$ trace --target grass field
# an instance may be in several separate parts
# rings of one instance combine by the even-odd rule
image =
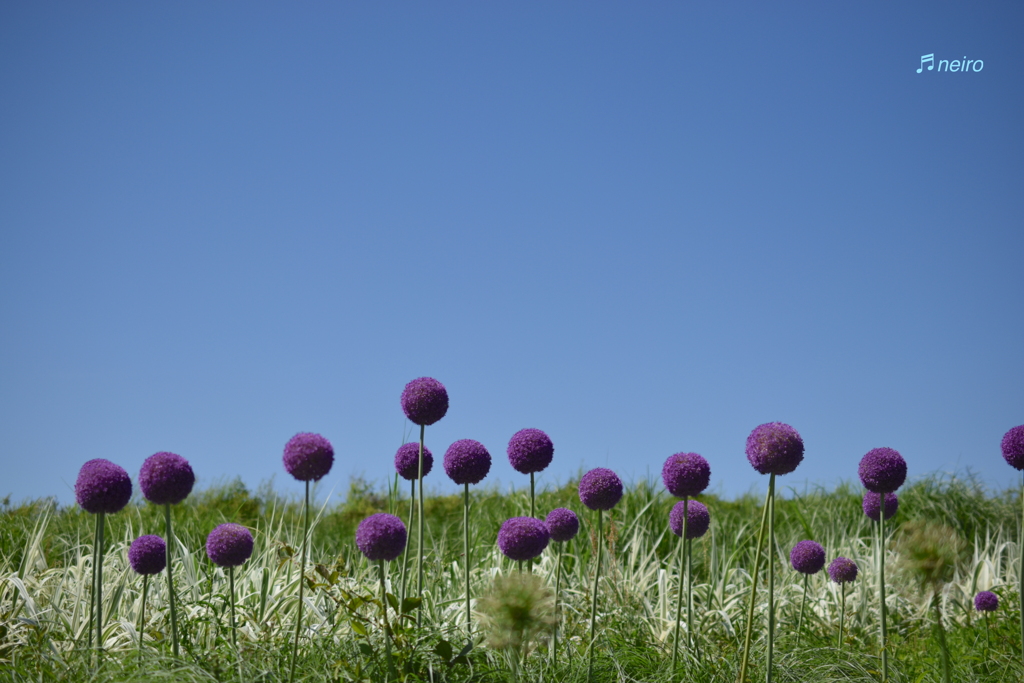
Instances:
[[[276,496],[268,486],[252,492],[236,481],[195,493],[174,509],[177,543],[174,565],[182,656],[175,660],[168,644],[167,589],[164,574],[150,579],[142,652],[139,647],[139,622],[143,581],[127,565],[127,545],[141,533],[163,534],[162,510],[140,501],[108,517],[104,569],[104,652],[96,656],[87,646],[94,519],[79,509],[41,501],[0,507],[0,681],[287,681],[299,577],[301,502]],[[596,538],[592,515],[579,504],[575,482],[537,494],[538,517],[559,506],[580,513],[582,532],[563,549],[557,659],[543,637],[532,647],[519,673],[523,681],[586,681],[591,589],[597,543],[605,544],[598,611],[595,677],[597,681],[736,681],[762,500],[749,495],[732,501],[700,495],[713,516],[709,534],[693,542],[695,648],[683,648],[677,673],[670,666],[677,593],[678,540],[668,529],[668,512],[675,501],[654,481],[634,484],[605,520],[603,538]],[[903,487],[886,550],[892,681],[938,681],[940,661],[929,598],[900,566],[900,525],[917,518],[943,522],[960,534],[967,547],[940,597],[956,681],[1024,681],[1018,604],[1021,503],[1019,491],[991,492],[969,478],[929,478]],[[860,509],[861,489],[843,486],[833,491],[787,492],[777,504],[777,544],[768,555],[776,564],[777,635],[774,674],[777,681],[879,681],[878,610],[871,525]],[[408,488],[378,491],[356,480],[343,501],[316,510],[305,593],[305,626],[300,643],[297,681],[383,681],[387,677],[378,572],[355,548],[354,529],[368,514],[384,511],[408,518]],[[462,496],[429,496],[426,501],[426,587],[422,606],[399,617],[391,610],[396,681],[513,681],[509,652],[489,648],[477,620],[470,638],[465,625]],[[506,518],[529,513],[528,489],[509,494],[482,487],[472,492],[471,566],[473,598],[487,593],[495,576],[516,570],[496,549],[497,531]],[[829,560],[843,554],[861,567],[859,577],[847,590],[845,639],[837,647],[840,589],[822,572],[810,578],[803,632],[797,645],[797,621],[803,578],[789,567],[789,548],[803,538],[823,544]],[[230,643],[225,574],[204,555],[205,535],[223,521],[244,524],[254,532],[256,547],[250,560],[235,571],[239,629],[237,652]],[[763,680],[766,592],[759,587],[752,680]],[[987,624],[972,607],[977,590],[994,590],[1002,602]],[[555,587],[554,544],[534,563],[533,572]],[[389,593],[401,595],[403,557],[388,566]]]

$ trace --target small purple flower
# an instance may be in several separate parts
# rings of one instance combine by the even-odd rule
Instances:
[[[548,545],[550,537],[548,527],[541,520],[530,517],[516,517],[505,520],[498,534],[498,544],[500,551],[513,561],[525,561],[530,560],[540,555]]]
[[[132,488],[130,477],[122,467],[104,459],[92,459],[83,464],[76,480],[75,487],[76,502],[86,511],[93,514],[102,513],[115,513],[124,508],[131,498]]]
[[[420,445],[416,442],[409,442],[400,447],[396,453],[394,462],[396,470],[402,478],[411,481],[418,479],[419,471],[419,455]],[[423,474],[424,478],[431,471],[433,463],[432,453],[424,445],[423,452]]]
[[[288,441],[284,449],[283,460],[286,471],[299,481],[317,481],[328,474],[333,464],[334,456],[333,447],[325,437],[314,433],[298,433]]]
[[[887,493],[896,491],[906,481],[907,467],[903,458],[895,449],[884,448],[874,448],[864,455],[859,465],[859,476],[865,488],[876,493]]]
[[[128,552],[129,564],[135,572],[142,575],[150,575],[159,574],[166,567],[166,543],[159,535],[144,535],[135,539],[131,544]]]
[[[825,561],[825,552],[823,547],[818,543],[812,540],[805,540],[797,543],[792,549],[790,553],[790,558],[791,566],[797,571],[804,574],[811,575],[818,573],[823,568]]]
[[[409,420],[418,425],[427,426],[434,424],[446,415],[449,405],[448,394],[443,384],[435,379],[427,377],[421,377],[408,382],[401,395],[401,402],[402,408]]]
[[[749,462],[759,473],[781,475],[787,474],[795,470],[804,457],[804,444],[798,432],[790,425],[779,422],[761,424],[754,429],[748,437],[746,444],[746,453]]]
[[[693,496],[701,493],[708,487],[710,476],[710,468],[707,460],[697,453],[684,453],[680,452],[671,456],[665,461],[662,472],[662,479],[669,492],[675,497]]]
[[[832,581],[841,584],[854,581],[858,573],[858,568],[856,564],[853,560],[840,556],[830,563],[827,571]]]
[[[385,513],[378,513],[369,516],[360,522],[356,532],[356,543],[359,550],[371,561],[385,560],[390,561],[394,560],[401,555],[405,548],[407,539],[406,527],[398,517]]]
[[[507,451],[509,462],[516,471],[525,474],[535,473],[543,470],[551,463],[554,451],[552,442],[546,433],[538,429],[529,428],[518,431],[510,440]]]
[[[145,497],[152,503],[160,505],[180,503],[189,495],[195,483],[195,476],[189,462],[179,455],[168,452],[159,452],[147,458],[144,462],[140,471],[139,482]]]
[[[446,474],[457,484],[477,484],[485,478],[489,471],[491,464],[491,457],[488,451],[480,442],[470,439],[462,439],[451,444],[444,455],[443,464]]]
[[[596,468],[589,471],[582,477],[578,487],[580,500],[588,508],[592,510],[610,510],[619,502],[623,494],[623,485],[621,480],[612,470],[605,468]]]
[[[1024,425],[1020,425],[1012,428],[1006,432],[1002,440],[1001,445],[1003,456],[1007,463],[1019,470],[1024,470]]]
[[[863,496],[862,507],[864,514],[874,521],[879,521],[881,509],[881,499],[883,495],[885,496],[884,511],[885,520],[892,518],[898,510],[898,498],[896,494],[891,492],[883,494],[874,492],[868,491]]]
[[[989,591],[981,591],[975,596],[974,600],[975,610],[983,612],[994,612],[998,607],[999,600],[997,595]]]
[[[710,522],[710,516],[707,507],[699,501],[689,500],[687,507],[687,539],[701,538],[708,530]],[[677,536],[682,536],[683,530],[683,519],[684,501],[678,501],[670,511],[669,519],[672,532]]]
[[[579,530],[579,520],[576,514],[572,510],[565,508],[556,508],[547,515],[545,522],[548,528],[552,542],[566,542],[572,540],[577,534]]]
[[[241,565],[248,560],[252,553],[254,545],[254,541],[251,533],[246,527],[233,523],[226,523],[218,526],[209,534],[206,543],[206,552],[211,561],[222,567],[233,567]]]

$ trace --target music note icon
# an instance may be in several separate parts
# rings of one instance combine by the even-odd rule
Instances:
[[[934,53],[926,55],[922,55],[921,60],[921,66],[917,69],[917,73],[922,73],[925,63],[928,63],[928,71],[933,70],[934,66]]]

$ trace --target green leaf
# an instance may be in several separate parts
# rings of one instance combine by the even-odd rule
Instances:
[[[452,657],[453,652],[451,644],[447,640],[442,640],[434,647],[434,653],[447,663]]]
[[[399,611],[399,602],[398,598],[394,595],[390,593],[386,593],[386,597],[387,601],[395,611]]]
[[[422,598],[416,597],[407,597],[402,602],[400,611],[403,613],[407,613],[419,608],[422,603]]]
[[[373,648],[365,642],[361,642],[359,645],[359,650],[363,655],[368,657],[374,654]]]
[[[368,635],[367,631],[365,627],[362,623],[356,621],[352,621],[351,626],[352,630],[359,635],[364,636]]]

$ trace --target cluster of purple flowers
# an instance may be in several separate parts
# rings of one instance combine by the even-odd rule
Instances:
[[[232,567],[239,566],[248,560],[254,549],[254,540],[252,534],[246,527],[233,523],[226,523],[218,526],[207,536],[206,551],[209,559],[217,565],[223,567]]]
[[[825,561],[825,552],[823,547],[818,543],[812,540],[806,540],[798,542],[791,550],[790,555],[791,566],[796,571],[806,575],[813,575],[819,572],[823,568]]]
[[[420,445],[414,441],[401,446],[396,453],[394,461],[396,471],[403,478],[410,481],[416,481],[419,477],[419,461]],[[432,453],[424,445],[423,452],[423,476],[428,475],[432,469],[433,463]]]
[[[123,468],[105,459],[94,459],[86,462],[81,468],[75,483],[76,500],[80,507],[91,514],[106,513],[116,513],[125,507],[131,498],[132,486],[130,477]]]

